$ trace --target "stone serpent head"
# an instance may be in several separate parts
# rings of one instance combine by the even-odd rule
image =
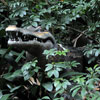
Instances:
[[[8,43],[8,45],[16,47],[21,49],[24,50],[28,51],[29,53],[36,56],[40,54],[46,49],[50,49],[55,47],[56,45],[56,44],[55,40],[53,36],[50,32],[46,31],[42,32],[42,31],[35,30],[33,27],[29,28],[19,28],[14,25],[9,25],[6,29],[6,33],[9,38]]]

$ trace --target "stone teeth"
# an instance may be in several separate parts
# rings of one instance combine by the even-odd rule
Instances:
[[[15,38],[13,42],[16,42]]]
[[[21,41],[22,41],[21,37],[20,40]]]
[[[24,36],[24,40],[26,37],[27,36]]]
[[[18,37],[18,40],[21,41],[22,41],[22,39]]]
[[[18,32],[16,32],[16,36],[18,36]]]
[[[19,37],[17,38],[18,40],[19,42]]]
[[[35,40],[37,41],[37,38],[32,39]]]
[[[9,41],[11,41],[11,38],[9,38]]]
[[[5,34],[8,36],[8,33]]]

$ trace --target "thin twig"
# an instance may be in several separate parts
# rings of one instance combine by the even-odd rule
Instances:
[[[80,33],[84,33],[84,31],[81,31],[77,29],[67,26],[68,28],[78,32]],[[84,30],[87,31],[89,29]]]
[[[5,0],[1,0],[1,1],[4,5],[8,6],[7,2]]]
[[[68,28],[78,32],[82,34],[82,35],[87,31],[89,30],[87,29],[84,31],[83,32],[74,28],[68,26]],[[100,43],[98,41],[93,39],[93,38],[88,36],[88,38],[96,42],[96,43]],[[79,39],[79,38],[78,37],[78,39]],[[73,41],[74,41],[74,40],[73,39]]]
[[[77,47],[76,46],[78,39],[84,34],[81,33],[78,37],[71,41],[73,42],[74,42],[74,43],[73,47]]]
[[[78,37],[73,40],[72,42],[74,42],[73,48],[74,46],[75,48],[78,40],[88,29],[87,29],[83,31],[78,30],[71,27],[69,27],[67,28],[73,29],[73,30],[78,32],[81,33]]]

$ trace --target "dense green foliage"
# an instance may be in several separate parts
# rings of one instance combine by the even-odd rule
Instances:
[[[64,98],[66,98],[70,100],[100,100],[100,91],[99,93],[100,87],[99,89],[100,81],[100,61],[99,57],[100,53],[100,20],[99,22],[100,16],[100,0],[1,0],[0,5],[0,47],[0,100],[20,100],[18,99],[23,100],[30,100],[34,97],[39,100],[64,100]],[[24,60],[25,60],[25,56],[24,55],[25,51],[19,52],[15,52],[12,48],[7,46],[7,40],[4,29],[9,25],[16,25],[20,27],[26,27],[30,25],[34,26],[35,27],[40,26],[44,29],[48,30],[54,35],[57,40],[58,43],[61,43],[65,45],[68,45],[76,47],[81,47],[85,46],[83,52],[87,57],[87,61],[88,65],[83,67],[87,67],[87,73],[81,72],[83,73],[68,71],[70,72],[60,73],[64,70],[68,69],[72,69],[72,67],[77,67],[78,63],[74,61],[70,62],[54,62],[50,63],[45,66],[45,69],[40,68],[37,64],[38,60],[34,59],[30,62],[25,63]],[[61,51],[63,52],[59,51],[52,50],[43,52],[47,55],[47,60],[49,55],[53,55],[51,56],[60,55],[66,55],[68,51],[69,50]],[[16,62],[16,64],[20,65],[21,67],[16,69],[13,65],[13,67],[8,64],[6,59],[12,59],[13,55]]]

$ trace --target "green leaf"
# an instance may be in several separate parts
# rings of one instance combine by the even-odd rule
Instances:
[[[5,96],[4,94],[0,100],[8,100],[8,99],[11,94],[5,94]]]
[[[11,77],[17,77],[22,76],[22,73],[20,69],[18,70],[17,70],[14,72],[13,73]]]
[[[98,97],[97,100],[100,100],[100,97]]]
[[[56,88],[56,91],[60,90],[62,85],[63,84],[59,83]]]
[[[19,16],[22,17],[25,15],[26,15],[26,11],[20,11],[20,12]],[[18,16],[18,15],[17,14],[17,16]]]
[[[84,98],[87,92],[85,88],[83,87],[81,91],[81,95],[83,99]]]
[[[36,60],[31,62],[33,63],[31,65],[34,67],[36,67],[36,65],[38,61]]]
[[[0,55],[4,55],[6,53],[7,49],[0,49]]]
[[[51,64],[46,64],[47,67],[46,67],[45,71],[48,71],[52,69],[53,67],[53,65]]]
[[[97,58],[100,53],[100,50],[96,50],[95,55]]]
[[[71,92],[77,88],[81,86],[82,85],[75,85],[77,86],[72,87],[70,91]]]
[[[29,71],[23,71],[24,80],[28,80],[31,76],[29,73]]]
[[[53,90],[53,86],[51,82],[46,82],[48,83],[43,83],[42,86],[48,91],[52,91]]]
[[[18,70],[14,71],[16,72],[4,74],[3,77],[8,80],[11,81],[17,77],[21,77],[22,75],[22,73],[20,69]]]
[[[34,18],[34,21],[39,22],[40,22],[40,19],[38,18]]]
[[[67,80],[63,82],[62,85],[62,86],[65,90],[69,84],[70,85],[72,84]]]
[[[18,62],[19,62],[19,61],[23,56],[25,53],[24,49],[18,56],[15,61]]]
[[[93,95],[91,100],[97,100],[98,95],[94,95],[94,97]]]
[[[22,72],[29,69],[30,67],[31,69],[31,64],[33,63],[29,62],[25,64],[24,64],[22,68],[21,67]]]
[[[35,28],[36,27],[38,26],[37,22],[32,22],[32,24]]]
[[[74,97],[77,93],[79,90],[80,88],[81,87],[77,88],[72,92],[72,97]]]
[[[65,89],[62,88],[56,92],[54,96],[56,97],[57,95],[62,94],[64,93]]]
[[[65,90],[67,88],[67,84],[68,83],[64,82],[63,81],[62,86]]]
[[[61,83],[59,81],[55,81],[54,84],[55,87],[59,84]]]
[[[51,99],[47,96],[44,96],[42,99],[50,100]]]
[[[7,80],[12,81],[13,79],[11,77],[12,74],[11,73],[7,73],[3,75],[3,78]]]
[[[81,75],[88,75],[85,73],[77,72],[73,71],[69,71],[69,72],[66,73],[66,72],[62,74],[61,73],[61,77],[65,77],[64,78],[68,76]]]
[[[54,70],[53,73],[56,78],[60,77],[59,76],[59,72],[56,70]]]
[[[16,87],[11,89],[10,92],[13,92],[21,87],[22,86],[16,86]]]
[[[3,95],[1,89],[0,92],[0,99],[1,99]]]
[[[47,73],[48,77],[52,77],[54,75],[54,71],[52,70]]]

